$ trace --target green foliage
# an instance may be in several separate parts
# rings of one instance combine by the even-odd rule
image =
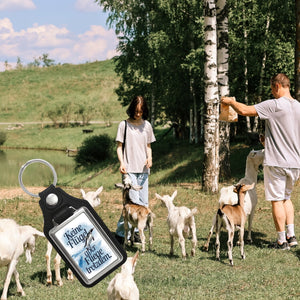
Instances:
[[[110,136],[106,134],[96,135],[86,138],[81,145],[77,155],[76,154],[75,160],[78,166],[84,167],[88,167],[93,166],[112,157],[114,141]]]
[[[0,145],[3,145],[5,142],[7,138],[6,132],[2,131],[0,131]]]
[[[200,82],[203,75],[202,68],[197,66],[202,66],[204,57],[203,48],[203,38],[201,20],[202,8],[198,1],[163,1],[159,0],[138,2],[134,1],[121,2],[112,0],[108,1],[98,0],[109,12],[108,22],[116,27],[116,33],[122,33],[118,47],[121,54],[116,60],[116,71],[121,79],[120,84],[116,91],[123,105],[127,105],[135,94],[141,94],[145,96],[150,105],[154,104],[156,117],[177,122],[181,127],[185,127],[189,116],[189,110],[193,103],[193,98],[197,100],[197,105],[201,106],[202,95],[203,91]],[[195,98],[191,97],[191,88],[195,94]],[[191,62],[191,57],[196,58]]]
[[[194,99],[200,116],[204,101],[204,94],[203,81],[204,75],[203,8],[203,1],[187,0],[120,1],[116,0],[97,0],[109,13],[108,22],[120,36],[118,48],[121,54],[116,60],[116,71],[120,78],[120,84],[116,90],[119,100],[126,106],[135,94],[143,94],[155,108],[156,119],[177,122],[183,129],[189,121],[189,110],[194,104]],[[264,1],[260,0],[227,0],[229,16],[229,71],[230,91],[239,101],[243,101],[247,95],[250,104],[256,103],[259,97],[266,99],[270,97],[269,79],[276,73],[283,72],[289,76],[293,87],[294,67],[295,26],[294,0],[286,0],[284,7],[281,0]],[[248,77],[248,83],[246,84],[246,72]],[[262,63],[266,56],[266,64]],[[244,122],[242,117],[239,122]]]

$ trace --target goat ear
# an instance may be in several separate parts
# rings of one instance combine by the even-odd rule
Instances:
[[[172,195],[171,198],[174,199],[177,195],[177,190],[175,190]]]
[[[137,185],[131,185],[131,188],[136,191],[138,191],[142,189],[144,187]]]
[[[159,194],[155,193],[155,197],[158,199],[162,199],[162,198]]]
[[[100,186],[96,192],[97,196],[98,195],[103,191],[103,186],[101,186],[101,188]]]
[[[84,190],[82,189],[80,189],[81,193],[83,198],[85,198],[85,194],[86,195]]]
[[[44,233],[37,230],[36,229],[34,233],[35,237],[39,237],[37,236],[41,237],[45,237]]]
[[[116,189],[117,188],[119,188],[123,189],[124,187],[125,186],[121,183],[119,183],[115,184]]]
[[[255,185],[255,183],[250,184],[252,185],[244,185],[243,188],[245,191],[253,189]]]

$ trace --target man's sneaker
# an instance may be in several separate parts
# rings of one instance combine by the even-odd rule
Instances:
[[[295,247],[299,244],[298,243],[295,236],[288,238],[287,239],[288,245],[291,247]]]
[[[279,244],[277,240],[276,242],[273,243],[268,246],[268,248],[283,250],[290,250],[289,244],[286,242],[281,243],[283,244]]]

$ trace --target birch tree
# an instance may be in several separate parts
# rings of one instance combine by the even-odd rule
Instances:
[[[230,92],[229,89],[229,85],[228,70],[229,66],[228,59],[228,37],[229,39],[228,30],[228,6],[226,0],[217,0],[217,34],[218,46],[217,51],[218,73],[218,82],[219,96],[229,96]],[[220,147],[219,151],[220,165],[220,169],[219,174],[220,178],[228,178],[231,176],[230,163],[230,123],[226,122],[219,122],[220,130]]]
[[[215,193],[218,191],[219,172],[219,125],[218,121],[219,109],[218,84],[217,69],[217,38],[216,5],[215,0],[204,0],[204,31],[205,55],[206,55],[204,67],[205,99],[205,106],[206,108],[204,124],[204,151],[203,174],[203,190],[208,192]]]

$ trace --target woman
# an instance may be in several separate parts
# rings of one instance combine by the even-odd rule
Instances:
[[[131,102],[127,110],[129,118],[125,121],[120,122],[118,129],[116,140],[117,142],[117,154],[120,164],[120,171],[123,175],[127,173],[130,177],[133,185],[138,185],[143,187],[139,192],[132,189],[129,192],[131,200],[136,204],[142,205],[148,207],[148,178],[152,164],[152,154],[151,143],[156,140],[153,131],[151,124],[147,121],[148,115],[148,108],[145,99],[141,96],[136,96]],[[118,223],[116,234],[117,239],[123,244],[124,232],[124,225],[123,217],[121,217]]]

